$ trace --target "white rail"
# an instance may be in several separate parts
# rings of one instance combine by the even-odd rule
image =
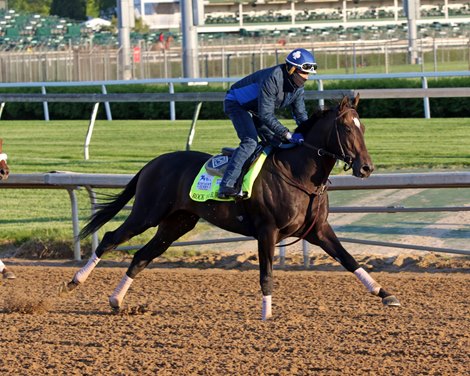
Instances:
[[[21,189],[25,188],[32,189],[66,189],[69,193],[71,199],[74,249],[74,259],[81,260],[79,233],[79,221],[77,201],[75,191],[81,187],[85,187],[88,191],[92,208],[94,207],[95,199],[93,189],[100,188],[123,188],[132,178],[133,174],[92,174],[65,172],[54,172],[39,174],[11,174],[8,180],[0,180],[0,189],[5,188]],[[358,179],[352,176],[330,176],[331,184],[328,190],[387,189],[430,188],[470,188],[470,172],[444,172],[440,173],[422,173],[376,174],[367,179]],[[371,208],[344,207],[340,208],[331,208],[331,212],[371,212],[382,213],[404,211],[463,211],[470,210],[470,207],[420,208],[375,207]],[[392,243],[343,238],[339,239],[344,242],[378,245],[388,247],[401,248],[459,254],[470,255],[470,250],[464,250]],[[212,239],[195,242],[175,242],[172,246],[205,244],[240,241],[254,239],[249,237],[237,237],[222,239]],[[93,247],[97,247],[97,237],[94,233],[93,242]],[[123,247],[120,249],[130,249],[130,247]]]

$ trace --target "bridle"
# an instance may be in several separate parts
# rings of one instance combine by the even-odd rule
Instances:
[[[352,168],[353,157],[345,153],[339,134],[338,125],[338,119],[342,118],[346,113],[356,110],[353,108],[347,108],[342,111],[335,117],[334,126],[336,137],[341,153],[341,155],[336,154],[315,146],[304,141],[301,145],[313,150],[321,157],[325,156],[337,160],[342,160],[345,164],[342,170],[346,171]],[[304,192],[310,197],[308,211],[312,210],[314,196],[317,196],[321,199],[328,187],[328,183],[324,184],[320,187],[316,187],[315,191],[310,192],[304,187],[296,182],[290,177],[284,174],[280,174],[277,172],[272,171],[282,178],[285,181],[289,184],[299,189]],[[312,222],[305,232],[297,239],[287,244],[278,245],[277,247],[284,247],[292,245],[304,239],[312,229],[317,221],[320,210],[317,211]],[[330,140],[333,129],[331,129],[328,135],[327,139]],[[275,163],[274,158],[273,161]]]
[[[342,160],[345,164],[343,168],[344,171],[347,171],[352,168],[353,158],[352,156],[348,155],[344,152],[344,148],[341,142],[339,134],[338,125],[338,119],[342,118],[345,114],[351,111],[355,111],[355,108],[347,108],[341,112],[335,117],[334,126],[337,142],[340,149],[341,155],[336,154],[328,151],[322,148],[319,148],[307,142],[303,142],[302,145],[316,152],[318,156],[322,157],[324,156],[329,157],[336,160]],[[329,140],[331,137],[331,132],[333,132],[333,128],[332,128],[327,138]]]

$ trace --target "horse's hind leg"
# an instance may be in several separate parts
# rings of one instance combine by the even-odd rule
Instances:
[[[324,224],[320,225],[316,232],[311,232],[306,238],[306,240],[321,247],[324,251],[336,260],[349,271],[355,274],[356,277],[362,282],[369,292],[381,298],[384,305],[391,306],[400,306],[398,299],[384,289],[370,276],[368,272],[359,265],[352,255],[350,255],[342,245],[331,227],[326,221]]]
[[[59,288],[59,294],[64,295],[72,291],[80,284],[84,283],[101,259],[101,256],[106,252],[115,249],[120,244],[143,232],[153,225],[148,222],[138,218],[132,214],[114,231],[106,232],[103,238],[97,248],[88,261],[86,265],[76,272],[74,276],[70,282],[64,282]]]
[[[180,211],[174,213],[165,219],[159,224],[157,233],[150,241],[135,254],[131,263],[125,275],[110,297],[109,302],[111,306],[114,310],[118,311],[127,292],[134,279],[151,261],[165,252],[169,248],[171,244],[183,235],[193,229],[198,221],[199,217],[188,212]]]

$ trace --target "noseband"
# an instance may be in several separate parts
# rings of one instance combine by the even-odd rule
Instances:
[[[352,108],[347,108],[338,114],[335,118],[334,123],[334,127],[336,134],[337,141],[341,152],[341,155],[336,154],[328,151],[322,148],[319,148],[306,142],[305,141],[302,145],[312,150],[316,151],[317,155],[321,157],[326,156],[334,159],[343,161],[345,164],[343,168],[344,171],[347,171],[352,168],[353,158],[352,156],[348,155],[344,152],[344,149],[339,136],[338,125],[337,121],[347,113],[355,110]],[[328,141],[331,137],[331,133],[333,130],[332,128],[328,136]]]

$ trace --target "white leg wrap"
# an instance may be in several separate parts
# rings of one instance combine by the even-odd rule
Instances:
[[[122,278],[122,279],[118,286],[116,288],[113,293],[109,298],[109,302],[112,307],[120,307],[123,300],[127,292],[133,281],[134,280],[126,275]]]
[[[81,283],[85,282],[88,277],[92,271],[100,261],[100,258],[97,257],[95,253],[93,253],[93,254],[85,266],[78,271],[75,275],[73,279],[74,282],[78,284]]]
[[[377,296],[381,287],[369,274],[369,273],[362,268],[358,268],[354,273],[358,279],[362,282],[369,292]]]
[[[262,319],[263,321],[268,319],[268,318],[272,317],[272,296],[270,295],[268,296],[263,296],[262,305]]]
[[[0,260],[0,273],[2,273],[5,268],[5,267],[4,263]]]

